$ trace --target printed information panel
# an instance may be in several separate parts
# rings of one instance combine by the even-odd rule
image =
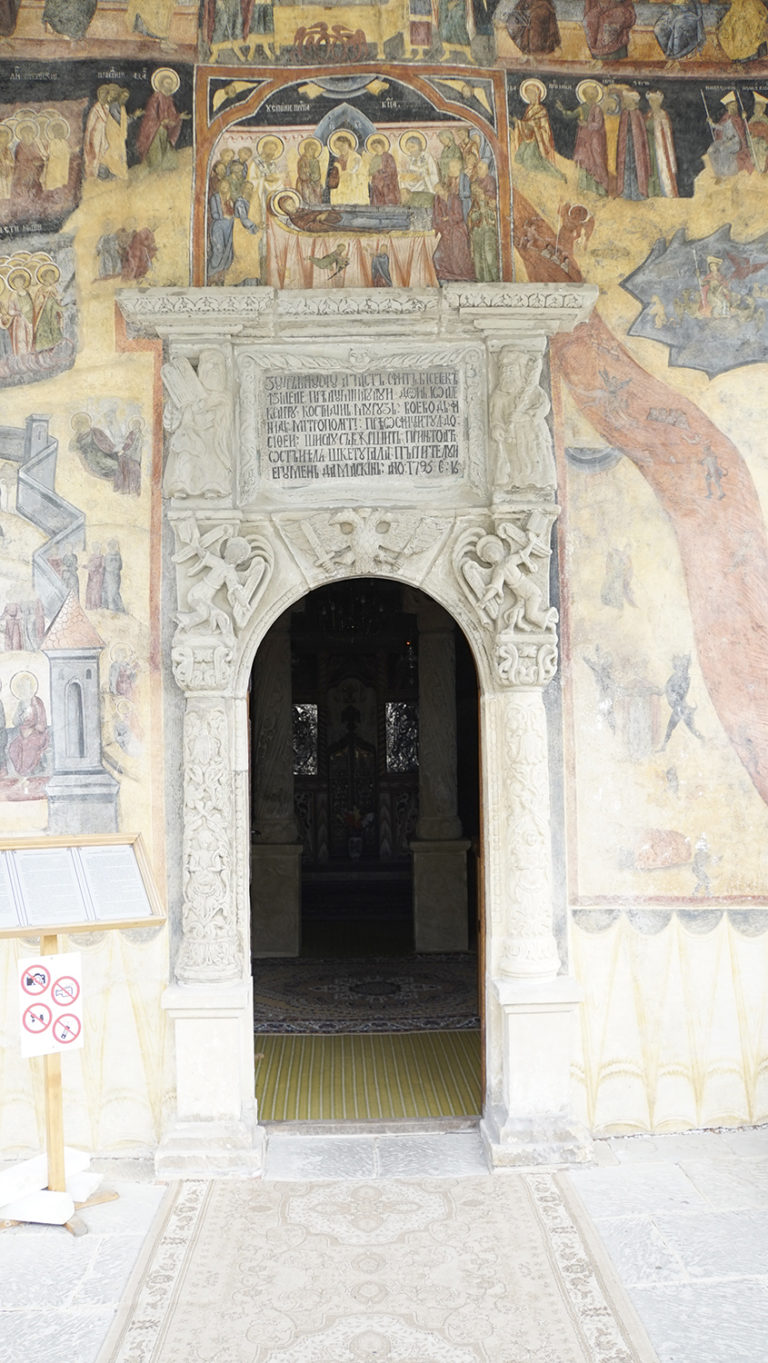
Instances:
[[[263,383],[264,472],[268,480],[279,485],[360,481],[368,477],[409,477],[428,482],[461,474],[461,378],[457,369],[438,366],[421,370],[396,368],[358,374],[340,370],[321,373],[265,373]]]

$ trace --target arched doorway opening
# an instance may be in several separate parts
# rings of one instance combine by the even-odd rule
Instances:
[[[478,900],[479,824],[477,677],[470,649],[451,616],[420,590],[385,579],[352,579],[326,585],[307,595],[275,623],[255,657],[252,678],[252,833],[251,932],[257,1089],[262,1119],[475,1118],[481,1109]],[[283,800],[280,845],[274,845],[276,790]],[[274,859],[282,866],[281,887],[275,898]],[[334,1074],[326,1081],[317,1074],[329,1065]]]

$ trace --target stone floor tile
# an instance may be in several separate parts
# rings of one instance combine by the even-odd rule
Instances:
[[[631,1288],[629,1295],[657,1352],[660,1363],[765,1363],[767,1354],[768,1322],[768,1293],[760,1283],[745,1283],[680,1285],[661,1288]]]
[[[377,1174],[384,1178],[409,1178],[413,1177],[481,1175],[489,1172],[479,1131],[418,1136],[394,1136],[377,1138],[376,1147],[378,1165]]]
[[[339,1179],[366,1179],[376,1177],[375,1150],[375,1136],[338,1137],[284,1136],[270,1131],[267,1148],[263,1178],[284,1181],[325,1181]]]
[[[88,1271],[79,1279],[72,1300],[72,1306],[86,1306],[118,1305],[127,1279],[140,1253],[145,1238],[143,1234],[121,1235],[112,1235],[93,1236],[95,1254]]]
[[[620,1216],[642,1215],[649,1212],[701,1210],[706,1210],[707,1205],[701,1194],[676,1165],[625,1165],[614,1168],[570,1169],[568,1175],[592,1218],[598,1220]]]
[[[24,1225],[2,1230],[0,1237],[0,1310],[5,1311],[36,1307],[44,1312],[67,1306],[72,1298],[80,1280],[89,1275],[98,1247],[97,1238],[88,1236],[74,1237],[63,1227],[47,1227],[47,1234],[41,1234],[37,1227],[30,1232]]]
[[[637,1285],[664,1284],[687,1281],[687,1275],[681,1259],[668,1245],[649,1215],[602,1220],[599,1224],[599,1236],[607,1250],[615,1270],[626,1288]]]
[[[761,1158],[768,1159],[768,1124],[757,1128],[736,1129],[724,1130],[720,1133],[722,1141],[733,1154],[745,1158]]]
[[[4,1313],[0,1322],[0,1363],[95,1363],[104,1338],[114,1316],[114,1307],[102,1307],[77,1310],[44,1310],[30,1308]]]
[[[689,1159],[717,1159],[720,1154],[725,1160],[731,1157],[719,1133],[697,1131],[688,1133],[678,1133],[666,1135],[642,1135],[627,1137],[615,1137],[610,1140],[611,1148],[621,1164],[641,1163],[676,1162]]]
[[[768,1160],[731,1159],[727,1161],[680,1161],[680,1167],[713,1209],[732,1210],[768,1207]]]
[[[654,1215],[654,1223],[673,1253],[679,1256],[690,1278],[720,1279],[734,1277],[763,1277],[768,1284],[768,1218],[763,1211],[716,1211],[680,1214]],[[766,1356],[768,1356],[768,1316],[766,1322]]]

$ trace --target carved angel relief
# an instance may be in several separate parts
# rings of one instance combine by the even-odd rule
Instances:
[[[163,421],[170,435],[168,456],[163,483],[164,495],[171,497],[193,497],[216,498],[226,496],[230,493],[232,462],[232,402],[225,355],[214,347],[201,351],[196,371],[187,357],[178,354],[163,366],[162,379],[167,395]]]
[[[535,508],[501,521],[491,533],[477,526],[462,535],[455,548],[453,562],[457,578],[481,622],[494,636],[496,669],[501,680],[510,685],[539,685],[551,680],[556,668],[557,654],[556,626],[558,611],[547,604],[549,544],[552,522],[552,514]]]
[[[404,512],[371,508],[363,508],[315,514],[298,521],[284,522],[281,527],[299,561],[306,560],[309,548],[313,567],[327,571],[352,571],[360,574],[380,572],[383,568],[397,570],[405,560],[430,550],[435,554],[450,525],[448,518],[424,517],[415,512]]]
[[[499,356],[497,385],[490,398],[490,429],[495,448],[494,486],[497,492],[537,489],[553,490],[556,486],[556,472],[551,438],[546,419],[550,409],[550,400],[540,384],[543,356],[539,353],[526,353],[507,346]]]
[[[245,627],[267,585],[273,566],[272,548],[261,536],[234,534],[232,524],[217,524],[205,530],[193,514],[174,524],[177,548],[172,561],[177,565],[178,611],[175,618],[178,626],[174,640],[173,659],[177,682],[185,689],[218,686],[225,681],[231,664],[236,632]]]

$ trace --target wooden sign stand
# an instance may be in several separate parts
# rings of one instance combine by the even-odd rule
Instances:
[[[86,874],[83,882],[83,864],[77,863],[83,895],[79,907],[73,907],[71,921],[49,923],[42,924],[25,901],[23,880],[16,872],[10,877],[11,894],[17,917],[15,922],[0,927],[0,937],[40,935],[40,955],[53,956],[59,952],[59,934],[160,925],[166,922],[139,835],[106,836],[17,840],[0,839],[0,855],[34,851],[43,854],[66,850],[73,856],[102,848],[106,855],[112,848],[119,857],[123,850],[136,871],[128,890],[130,899],[125,917],[116,915],[112,906],[102,915],[95,895],[97,886]],[[67,1194],[63,1117],[62,1067],[60,1050],[44,1054],[45,1131],[48,1181],[45,1190],[37,1182],[38,1196],[48,1193]],[[112,1190],[96,1188],[85,1200],[74,1202],[75,1211],[65,1222],[55,1218],[48,1224],[63,1224],[74,1235],[86,1234],[88,1227],[78,1214],[85,1208],[118,1199],[119,1194]],[[0,1223],[0,1228],[23,1224],[23,1215]],[[22,1193],[6,1205],[22,1202],[27,1193]],[[46,1223],[42,1214],[38,1221]]]

